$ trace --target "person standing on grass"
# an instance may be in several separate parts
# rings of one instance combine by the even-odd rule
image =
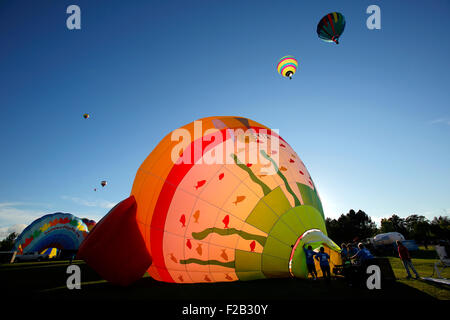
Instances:
[[[317,278],[317,272],[315,267],[314,258],[313,260],[314,257],[317,253],[313,251],[311,246],[308,246],[307,249],[303,248],[306,256],[306,260],[308,272],[308,274],[311,274],[313,278],[313,280],[316,280]]]
[[[342,242],[341,249],[342,249],[341,252],[341,257],[343,262],[347,261],[348,259],[348,253],[347,244],[343,243]]]
[[[326,253],[324,251],[324,247],[320,247],[320,249],[319,253],[317,253],[315,258],[319,261],[321,270],[322,270],[323,276],[326,280],[328,283],[330,280],[330,267],[329,262],[330,256]]]
[[[410,267],[417,277],[414,278],[419,279],[419,275],[415,269],[412,263],[409,251],[401,242],[402,241],[397,240],[396,242],[398,249],[399,258],[400,258],[407,272],[407,279],[411,279],[411,274],[409,270]]]

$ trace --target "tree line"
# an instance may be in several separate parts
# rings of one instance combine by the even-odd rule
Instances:
[[[19,235],[15,232],[13,232],[10,234],[4,239],[0,241],[0,251],[10,251],[13,249],[15,241],[18,236]]]
[[[327,231],[329,237],[339,244],[349,242],[357,242],[374,236],[378,234],[390,232],[400,232],[407,240],[414,240],[419,243],[431,243],[443,240],[447,242],[450,238],[450,220],[448,216],[444,216],[434,217],[431,221],[421,215],[413,214],[405,218],[401,218],[395,214],[388,218],[382,218],[379,228],[365,212],[361,210],[355,212],[352,208],[348,213],[342,215],[337,219],[326,218],[326,222]]]

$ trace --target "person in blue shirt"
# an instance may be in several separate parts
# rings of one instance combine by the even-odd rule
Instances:
[[[306,256],[306,261],[308,272],[308,274],[311,274],[313,278],[313,280],[316,280],[317,278],[317,272],[315,266],[314,259],[313,259],[317,254],[317,253],[313,251],[311,246],[308,246],[306,250],[304,246],[303,248]]]
[[[348,259],[348,252],[347,245],[344,243],[342,243],[341,248],[342,249],[341,252],[341,257],[343,262],[347,261]]]
[[[373,256],[368,249],[366,249],[362,243],[359,243],[358,246],[359,250],[355,255],[350,258],[353,259],[358,259],[361,263],[362,264],[367,264],[367,262],[374,258]]]
[[[318,254],[317,252],[315,259],[319,261],[321,270],[322,270],[323,276],[327,281],[327,283],[330,279],[330,267],[329,262],[330,256],[324,251],[324,247],[320,247],[320,250]]]
[[[356,266],[354,277],[352,280],[355,284],[364,285],[365,283],[366,269],[371,263],[371,262],[374,258],[374,257],[366,247],[361,243],[358,244],[359,251],[354,255],[349,258],[352,259],[356,259],[359,261],[359,265]]]
[[[348,256],[351,257],[355,255],[358,251],[356,248],[355,249],[351,243],[348,243],[347,246]]]

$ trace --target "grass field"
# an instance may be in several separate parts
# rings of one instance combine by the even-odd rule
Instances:
[[[425,293],[438,299],[445,300],[450,300],[450,288],[432,284],[432,283],[422,280],[406,279],[407,274],[405,269],[400,259],[396,258],[389,258],[390,262],[398,283],[401,283],[421,291]],[[413,257],[412,261],[414,266],[420,277],[430,277],[433,273],[434,263],[438,260],[430,259],[414,259]],[[441,274],[442,277],[449,279],[450,277],[450,268],[446,268]],[[438,277],[435,273],[432,277]],[[410,271],[413,277],[415,275]]]
[[[106,282],[82,261],[74,261],[81,269],[81,277],[82,281],[80,290],[69,290],[66,286],[68,261],[59,261],[28,263],[6,264],[0,265],[0,279],[3,291],[13,298],[46,300],[63,299],[101,300],[105,299],[122,300],[144,300],[168,302],[173,301],[222,301],[233,300],[272,301],[313,300],[388,300],[407,299],[428,301],[435,299],[450,300],[450,291],[448,287],[434,285],[422,280],[407,280],[405,269],[398,258],[389,258],[391,265],[398,281],[390,283],[382,283],[382,290],[369,290],[365,288],[349,287],[342,278],[336,278],[329,284],[321,280],[317,281],[297,279],[272,279],[244,282],[205,284],[172,284],[158,282],[147,276],[128,287],[119,287]],[[435,259],[413,259],[413,263],[421,276],[427,277],[432,276]],[[441,274],[446,278],[450,278],[450,267]]]

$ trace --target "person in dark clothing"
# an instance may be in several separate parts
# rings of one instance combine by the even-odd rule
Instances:
[[[341,246],[341,257],[344,264],[348,259],[348,251],[347,246],[344,242]]]
[[[328,283],[331,277],[330,274],[330,267],[329,262],[330,256],[324,251],[324,247],[321,247],[319,253],[317,253],[315,259],[319,261],[321,270],[322,270],[323,276],[326,280]]]
[[[364,245],[361,243],[359,243],[358,246],[359,250],[355,255],[350,258],[353,259],[359,259],[359,260],[362,265],[368,263],[368,261],[374,258],[373,256],[368,249],[366,249]]]
[[[307,267],[308,271],[308,274],[311,274],[313,278],[313,280],[316,280],[317,278],[317,272],[315,266],[314,259],[313,259],[317,254],[317,253],[313,251],[311,246],[307,246],[309,247],[307,249],[303,248],[305,252],[306,258]]]
[[[417,277],[414,278],[419,279],[419,275],[415,269],[412,263],[409,251],[401,242],[402,241],[397,240],[396,242],[398,249],[398,254],[407,272],[407,279],[411,279],[411,274],[409,270],[410,267],[413,272],[414,272],[416,276]]]
[[[359,284],[359,286],[363,286],[364,278],[366,274],[367,267],[370,265],[374,258],[374,257],[368,249],[361,243],[358,244],[358,249],[359,249],[356,254],[351,257],[351,259],[355,259],[358,263],[355,267],[353,271],[354,273],[352,274],[353,278],[353,282],[356,284]]]
[[[347,244],[347,249],[349,258],[356,254],[359,251],[350,243]]]

